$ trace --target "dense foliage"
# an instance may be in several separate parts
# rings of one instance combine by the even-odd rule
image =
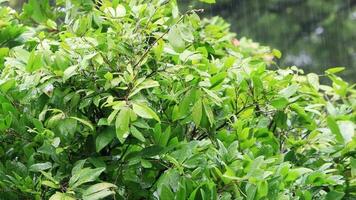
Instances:
[[[274,63],[281,55],[280,51],[264,47],[245,38],[238,40],[229,30],[229,25],[220,18],[200,19],[198,9],[180,14],[175,1],[153,0],[105,0],[96,5],[90,0],[57,1],[55,6],[50,6],[48,0],[30,0],[19,14],[5,5],[0,8],[0,199],[49,199],[53,200],[92,199],[160,199],[165,200],[256,199],[354,199],[356,195],[356,138],[354,134],[356,95],[354,88],[336,75],[343,68],[331,68],[323,74],[333,82],[331,86],[319,84],[319,76],[313,73],[305,74],[298,67],[282,68]]]
[[[264,44],[270,45],[283,51],[285,55],[279,62],[285,65],[296,65],[304,69],[309,72],[321,72],[331,66],[345,66],[350,69],[339,74],[347,80],[355,82],[356,68],[356,43],[351,41],[356,41],[356,1],[348,0],[259,0],[217,0],[215,4],[208,5],[189,0],[180,0],[181,4],[185,7],[191,6],[206,9],[205,16],[212,16],[219,15],[225,18],[232,23],[232,29],[237,32],[239,36],[247,36]]]

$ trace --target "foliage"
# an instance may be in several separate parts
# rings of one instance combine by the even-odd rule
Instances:
[[[356,74],[356,42],[350,42],[356,39],[356,1],[344,0],[263,0],[219,0],[216,5],[209,5],[197,4],[198,1],[185,0],[181,0],[181,4],[185,7],[192,4],[197,7],[206,9],[205,16],[211,16],[220,15],[232,23],[232,29],[237,32],[239,37],[246,36],[250,37],[262,43],[271,45],[283,51],[285,55],[279,62],[283,65],[296,65],[304,69],[309,72],[321,72],[331,66],[347,66],[348,70],[344,71],[340,75],[350,81],[355,81],[354,77]]]
[[[356,181],[355,92],[354,87],[335,75],[344,68],[330,68],[325,74],[332,82],[331,86],[319,84],[319,75],[306,73],[295,67],[279,69],[274,63],[281,53],[246,39],[237,40],[229,30],[229,25],[220,18],[200,19],[198,10],[180,13],[174,1],[143,1],[139,0],[113,1],[102,1],[102,5],[94,4],[89,0],[56,1],[56,7],[49,7],[49,1],[29,0],[20,14],[7,7],[1,7],[0,14],[1,31],[17,30],[0,37],[2,43],[0,58],[0,199],[48,199],[52,200],[91,199],[192,199],[351,199],[355,197]]]

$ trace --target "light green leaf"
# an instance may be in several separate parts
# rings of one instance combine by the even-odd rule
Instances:
[[[162,184],[161,189],[160,199],[165,200],[169,200],[174,199],[174,194],[170,188],[169,189],[169,185],[166,185]]]
[[[45,170],[52,168],[52,163],[48,162],[44,162],[46,163],[39,163],[31,165],[29,169],[30,171],[37,172]]]
[[[204,106],[205,113],[208,118],[208,120],[210,124],[211,128],[213,126],[215,122],[214,117],[214,115],[210,107],[205,99],[204,98],[203,104],[203,108]]]
[[[309,83],[314,89],[319,90],[319,84],[320,86],[319,81],[319,76],[317,74],[313,73],[309,73],[307,76],[307,79]]]
[[[117,186],[113,184],[104,182],[105,183],[99,183],[91,186],[83,192],[83,197],[82,195],[83,200],[95,200],[102,199],[108,196],[115,194],[115,192],[111,190],[118,188],[117,187]]]
[[[126,9],[123,5],[119,4],[116,8],[116,17],[124,17],[126,14]]]
[[[136,128],[133,126],[131,126],[130,130],[132,135],[136,138],[142,142],[145,142],[145,138],[141,132]]]
[[[210,4],[216,3],[216,1],[214,0],[199,0],[199,1]]]
[[[200,123],[202,116],[202,102],[200,98],[194,105],[193,108],[192,112],[192,116],[193,120],[197,127],[198,126],[200,125]]]
[[[142,103],[132,103],[133,107],[133,111],[139,116],[143,118],[150,119],[154,119],[160,122],[160,120],[157,114],[151,109],[146,105]]]
[[[345,70],[345,67],[334,67],[336,68],[331,68],[325,71],[327,74],[334,74]]]
[[[48,199],[50,200],[77,200],[71,196],[71,195],[63,193],[57,192]]]
[[[248,183],[246,187],[246,195],[247,195],[246,199],[249,200],[253,200],[255,197],[257,189],[256,185],[249,183]]]
[[[8,80],[3,80],[5,81],[0,80],[0,90],[4,93],[5,93],[9,90],[15,86],[16,82],[14,79],[10,79]]]
[[[180,33],[178,26],[173,26],[170,30],[168,34],[168,38],[167,38],[169,43],[173,48],[176,52],[183,52],[185,48],[185,42],[181,36]]]
[[[40,69],[43,65],[42,61],[42,57],[41,54],[37,53],[33,50],[30,54],[29,59],[26,66],[26,70],[29,72],[34,72],[36,70]]]
[[[69,67],[63,72],[63,81],[66,81],[67,80],[74,75],[78,73],[76,71],[78,67],[78,65],[74,65]]]
[[[273,49],[272,52],[275,57],[279,59],[282,57],[282,53],[278,50],[277,49]]]
[[[222,99],[213,92],[207,89],[203,88],[203,89],[210,98],[215,104],[220,106],[222,102]]]
[[[341,133],[338,125],[334,119],[330,116],[328,117],[327,118],[327,124],[330,130],[335,136],[336,140],[341,143],[344,143],[344,139]]]
[[[279,110],[283,110],[289,103],[287,99],[283,97],[282,97],[275,99],[271,101],[271,105],[277,109]]]
[[[100,168],[92,169],[88,168],[84,168],[80,170],[71,177],[69,181],[69,187],[73,189],[76,188],[85,183],[91,182],[96,180],[104,170],[106,169],[102,167]]]
[[[145,80],[136,87],[133,88],[133,90],[128,97],[130,98],[136,94],[143,89],[146,89],[154,87],[158,87],[159,85],[160,84],[156,81],[150,80]]]
[[[260,182],[259,186],[257,190],[258,194],[258,197],[261,197],[259,198],[267,196],[268,192],[268,184],[266,180],[262,180],[264,181]]]
[[[120,141],[122,143],[125,141],[129,134],[130,115],[130,109],[126,107],[123,107],[120,111],[116,119],[115,125],[116,131],[116,135],[117,137]]]
[[[338,121],[337,123],[339,127],[339,129],[343,137],[345,142],[347,143],[351,141],[355,134],[355,124],[353,122],[349,121]]]
[[[295,84],[293,84],[291,85],[286,88],[283,89],[278,93],[282,96],[286,98],[288,98],[295,94],[298,90],[299,86]]]
[[[91,123],[91,122],[84,119],[83,119],[76,117],[70,117],[70,118],[74,119],[87,126],[93,131],[94,131],[94,127]]]

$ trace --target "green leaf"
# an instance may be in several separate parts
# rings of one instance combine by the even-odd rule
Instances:
[[[113,128],[109,127],[108,127],[101,131],[96,138],[96,151],[99,152],[111,142],[115,137],[115,130]]]
[[[63,72],[63,81],[66,81],[67,80],[74,75],[77,74],[78,65],[74,65],[69,67]]]
[[[70,178],[69,183],[69,187],[73,189],[76,188],[85,183],[91,182],[96,180],[105,169],[105,168],[101,167],[103,168],[98,168],[94,169],[86,168],[81,169]]]
[[[157,114],[145,104],[141,103],[132,103],[133,109],[134,112],[139,116],[143,118],[150,119],[154,119],[160,122],[160,120]]]
[[[199,1],[210,4],[216,3],[216,1],[214,0],[199,0]]]
[[[92,126],[91,122],[84,119],[83,119],[76,117],[71,117],[69,118],[74,119],[87,126],[93,131],[95,130],[93,124]]]
[[[116,193],[112,190],[117,188],[117,186],[113,184],[104,182],[105,183],[99,183],[91,186],[83,192],[83,197],[82,195],[83,200],[95,200],[102,199],[108,196],[113,195]]]
[[[313,73],[309,73],[307,76],[308,83],[316,90],[319,90],[319,76],[317,74]]]
[[[43,66],[42,59],[42,55],[38,53],[37,53],[33,50],[30,54],[29,59],[26,66],[26,70],[29,72],[33,72],[39,69]]]
[[[176,52],[183,52],[185,48],[185,42],[181,36],[180,33],[179,29],[177,25],[174,25],[170,30],[168,34],[168,38],[167,38],[169,43],[173,48]]]
[[[38,23],[42,23],[46,22],[47,18],[48,18],[47,13],[50,13],[49,9],[50,9],[49,1],[47,0],[38,1],[34,0],[29,0],[29,2],[24,5],[24,13],[36,22]]]
[[[356,177],[356,158],[350,158],[351,173],[351,177]]]
[[[69,194],[62,193],[58,192],[57,192],[48,199],[50,200],[77,200],[74,198]]]
[[[246,200],[252,200],[254,199],[256,194],[257,188],[254,184],[248,183],[246,187],[246,196],[247,194]]]
[[[282,97],[275,99],[271,101],[271,105],[277,109],[279,110],[283,110],[289,103],[289,102],[286,98]]]
[[[345,70],[345,67],[334,67],[336,68],[331,68],[325,71],[327,74],[334,74]]]
[[[220,106],[222,102],[222,99],[213,92],[207,89],[203,88],[203,89],[210,98],[215,104]]]
[[[298,168],[296,168],[289,171],[287,177],[286,176],[285,181],[293,181],[300,177],[302,175],[309,172],[312,172],[312,170],[308,168],[300,167]]]
[[[299,86],[295,84],[293,84],[291,85],[286,88],[283,89],[278,93],[282,96],[286,98],[288,98],[295,94],[298,90]]]
[[[344,192],[336,191],[337,190],[333,190],[329,192],[328,192],[325,198],[325,200],[339,200],[343,199],[343,198],[345,194]]]
[[[116,131],[116,135],[120,142],[122,143],[125,141],[129,134],[130,115],[130,109],[126,107],[123,107],[120,111],[116,119],[115,125]]]
[[[211,127],[213,126],[215,122],[213,113],[210,107],[205,99],[204,98],[203,104],[203,108],[204,106],[205,113],[208,118],[208,122],[209,121]]]
[[[4,82],[0,80],[0,90],[4,93],[5,93],[16,85],[16,81],[14,79],[10,79],[5,81]]]
[[[141,132],[133,126],[131,126],[130,130],[132,135],[136,138],[142,142],[145,142],[146,141],[145,138]]]
[[[37,172],[45,170],[52,168],[52,163],[48,162],[44,162],[46,163],[39,163],[31,165],[29,169],[30,171]]]
[[[133,88],[133,90],[128,97],[129,98],[133,97],[136,94],[143,89],[146,89],[154,87],[158,87],[159,85],[160,84],[156,81],[150,80],[145,80],[136,87]]]
[[[258,189],[257,187],[258,197],[262,198],[260,197],[264,197],[267,196],[268,192],[268,184],[266,180],[265,180],[261,182],[260,183]]]
[[[124,17],[126,14],[126,9],[123,5],[119,4],[120,5],[117,5],[115,12],[116,13],[116,17]]]
[[[273,49],[272,52],[275,57],[279,59],[282,57],[282,53],[278,50],[277,49]]]
[[[355,124],[353,122],[349,121],[338,121],[337,123],[342,136],[343,136],[344,141],[347,143],[351,141],[355,134]]]
[[[334,119],[330,116],[328,117],[327,118],[327,124],[330,130],[335,136],[336,140],[341,143],[344,143],[344,139],[341,133],[338,125]]]
[[[171,189],[170,189],[168,185],[162,185],[161,188],[160,199],[165,200],[169,200],[174,199],[174,195],[175,196]]]
[[[202,102],[200,98],[194,105],[193,108],[192,112],[192,116],[193,120],[197,127],[198,126],[200,125],[200,123],[202,116]]]

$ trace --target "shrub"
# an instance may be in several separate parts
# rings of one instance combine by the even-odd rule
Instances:
[[[333,68],[326,71],[324,76],[331,80],[332,86],[320,84],[318,74],[305,74],[295,66],[280,68],[275,61],[282,55],[279,51],[265,47],[244,38],[237,40],[229,30],[229,25],[220,18],[199,19],[199,9],[180,14],[175,1],[105,0],[99,5],[87,0],[58,1],[51,7],[48,0],[30,0],[19,14],[7,6],[0,7],[0,42],[3,46],[0,51],[0,198],[5,199],[160,199],[225,199],[352,199],[356,196],[355,119],[355,89],[335,74],[344,68]]]

